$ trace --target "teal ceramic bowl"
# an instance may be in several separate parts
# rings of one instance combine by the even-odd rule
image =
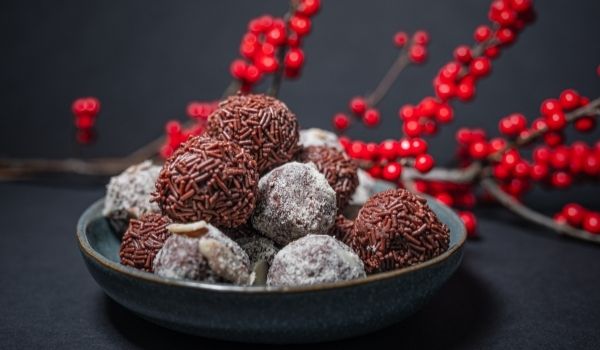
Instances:
[[[167,279],[156,275],[120,265],[118,254],[120,243],[102,214],[103,200],[99,200],[83,213],[77,227],[77,236],[81,253],[92,276],[110,298],[147,320],[168,328],[182,332],[206,337],[233,341],[263,343],[303,343],[333,340],[365,334],[401,321],[421,307],[455,271],[461,262],[466,234],[462,222],[451,210],[433,200],[429,200],[429,205],[450,229],[450,248],[444,254],[421,264],[356,280],[327,284],[289,288],[247,287]]]

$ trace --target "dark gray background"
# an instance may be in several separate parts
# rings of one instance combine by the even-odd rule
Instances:
[[[285,1],[265,1],[192,1],[162,2],[132,1],[1,1],[0,6],[0,156],[31,157],[105,156],[126,154],[161,133],[164,122],[170,118],[182,118],[188,101],[216,99],[229,82],[228,65],[237,54],[239,41],[249,18],[265,13],[284,13]],[[600,250],[595,246],[556,237],[542,229],[524,223],[501,209],[479,208],[481,240],[468,242],[464,263],[457,273],[424,309],[408,320],[382,332],[339,344],[373,346],[394,342],[400,347],[495,348],[598,348],[600,323],[599,262]],[[70,179],[0,185],[0,344],[1,348],[47,347],[52,348],[109,348],[187,346],[196,348],[219,343],[176,334],[143,321],[106,298],[84,268],[74,240],[74,223],[84,208],[102,195],[103,187],[96,181]],[[350,97],[371,90],[397,53],[390,42],[394,31],[427,28],[432,36],[429,64],[406,71],[381,106],[385,125],[373,132],[356,127],[350,135],[372,140],[398,136],[397,108],[432,93],[431,79],[440,66],[448,61],[455,45],[472,43],[472,29],[485,22],[489,1],[337,1],[325,1],[323,11],[314,22],[314,32],[306,41],[307,64],[301,81],[284,84],[282,97],[298,115],[303,126],[329,127],[331,114],[344,109]],[[521,35],[517,43],[494,62],[494,73],[478,85],[478,98],[469,105],[457,104],[457,123],[445,128],[430,144],[441,162],[451,158],[453,133],[459,125],[482,126],[493,132],[500,117],[517,110],[535,117],[540,101],[570,86],[591,97],[598,97],[600,82],[594,71],[600,62],[598,1],[537,1],[538,21]],[[75,98],[88,95],[98,96],[104,106],[98,121],[99,140],[95,146],[82,149],[74,144],[70,104]],[[560,192],[538,193],[527,201],[548,212],[557,211],[565,201]],[[587,186],[567,193],[591,208],[600,208],[597,188]]]

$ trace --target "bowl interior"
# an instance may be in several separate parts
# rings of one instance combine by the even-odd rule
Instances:
[[[104,199],[100,199],[90,207],[82,216],[78,225],[78,237],[82,252],[106,267],[128,275],[135,278],[158,282],[166,281],[171,284],[193,287],[235,291],[274,291],[281,290],[298,292],[312,288],[313,286],[285,287],[286,288],[258,286],[240,286],[212,284],[192,281],[185,281],[169,279],[119,264],[119,257],[120,240],[102,214]],[[443,254],[426,262],[402,269],[372,275],[362,279],[319,285],[319,288],[331,288],[348,286],[381,279],[385,279],[439,263],[461,248],[466,238],[466,234],[463,223],[452,210],[433,199],[428,198],[428,204],[443,222],[450,227],[450,242],[449,249]]]

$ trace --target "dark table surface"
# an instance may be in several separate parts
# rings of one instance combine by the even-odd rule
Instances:
[[[23,157],[87,157],[126,154],[159,134],[166,118],[183,118],[185,105],[192,99],[216,99],[228,82],[227,64],[236,56],[238,41],[250,16],[285,11],[279,1],[228,1],[216,2],[183,1],[174,3],[138,1],[115,2],[91,1],[41,2],[3,1],[0,5],[0,114],[0,156]],[[380,332],[338,344],[372,346],[395,343],[402,348],[600,348],[600,247],[556,236],[545,230],[528,224],[499,208],[478,208],[480,239],[468,242],[462,267],[423,309],[409,319]],[[83,209],[103,195],[103,180],[56,176],[17,183],[0,183],[0,348],[201,348],[222,343],[175,333],[144,321],[106,297],[87,272],[75,243],[75,224]],[[359,127],[351,135],[371,140],[398,136],[395,112],[402,103],[416,102],[431,91],[431,78],[457,45],[471,42],[472,29],[485,21],[488,1],[371,1],[326,1],[322,14],[315,20],[313,34],[306,40],[307,66],[302,80],[284,85],[282,98],[296,111],[303,126],[329,127],[331,114],[344,109],[349,97],[369,91],[396,55],[390,39],[396,30],[429,29],[432,35],[431,58],[427,67],[407,70],[381,106],[385,126],[369,133]],[[534,117],[540,101],[570,86],[588,95],[598,96],[600,85],[594,71],[600,62],[598,1],[537,1],[539,19],[494,65],[494,74],[480,84],[476,101],[468,105],[457,105],[458,122],[444,130],[430,145],[441,163],[452,157],[448,150],[455,130],[461,125],[484,127],[492,133],[499,118],[516,110]],[[82,148],[74,145],[69,106],[74,97],[97,95],[104,104],[98,123],[99,139],[94,147]],[[557,212],[569,196],[589,207],[600,208],[599,189],[587,186],[565,193],[535,191],[526,201],[547,213]]]

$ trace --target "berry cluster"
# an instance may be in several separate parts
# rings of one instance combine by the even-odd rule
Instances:
[[[424,63],[427,57],[427,46],[430,40],[427,32],[423,30],[419,30],[414,33],[410,39],[406,32],[397,32],[394,36],[394,45],[401,49],[398,63],[403,64],[419,64]],[[349,108],[350,114],[361,120],[364,125],[368,127],[374,127],[378,125],[381,118],[379,110],[369,102],[373,98],[357,96],[353,98],[349,101]],[[338,113],[333,116],[332,121],[333,125],[336,130],[341,132],[347,130],[351,123],[351,120],[347,113]]]
[[[166,139],[160,149],[160,156],[167,159],[180,145],[191,137],[201,135],[204,131],[204,127],[208,117],[218,106],[218,102],[200,102],[194,101],[189,104],[187,108],[187,116],[192,119],[192,125],[186,128],[178,120],[170,120],[165,125]]]
[[[74,123],[77,130],[76,137],[77,142],[81,144],[90,144],[95,138],[94,126],[98,115],[100,111],[100,103],[98,99],[94,97],[87,97],[85,98],[77,98],[72,104],[72,112],[74,116]]]
[[[590,233],[595,234],[600,234],[600,212],[588,210],[580,205],[573,203],[569,203],[564,206],[561,212],[555,214],[554,218],[556,222],[569,225],[577,228],[581,228]]]
[[[406,105],[400,109],[399,115],[402,122],[404,135],[412,136],[431,135],[436,133],[438,124],[443,124],[452,122],[454,115],[450,102],[456,99],[464,102],[472,100],[475,95],[477,81],[491,73],[492,60],[498,57],[502,49],[510,45],[515,41],[518,34],[534,17],[533,8],[529,0],[497,0],[492,2],[488,16],[492,24],[477,27],[474,33],[476,44],[472,47],[465,45],[458,46],[454,52],[454,60],[448,63],[442,67],[433,81],[435,96],[424,97],[416,106]]]
[[[296,7],[292,9],[289,18],[281,18],[265,15],[252,19],[248,25],[248,30],[243,36],[240,47],[240,53],[243,58],[234,60],[230,66],[230,72],[234,79],[242,82],[242,90],[248,91],[254,84],[259,82],[264,75],[271,74],[278,72],[283,64],[285,76],[289,78],[298,77],[305,60],[303,51],[300,47],[302,38],[309,34],[311,27],[311,17],[317,13],[320,7],[320,0],[301,0]]]
[[[429,172],[435,164],[433,157],[427,153],[428,145],[426,141],[420,138],[403,138],[399,140],[386,140],[379,143],[365,143],[361,141],[352,141],[345,137],[341,137],[340,142],[346,151],[351,157],[365,161],[370,165],[366,169],[374,178],[379,178],[398,183],[402,172],[403,165],[410,165],[422,173]]]

